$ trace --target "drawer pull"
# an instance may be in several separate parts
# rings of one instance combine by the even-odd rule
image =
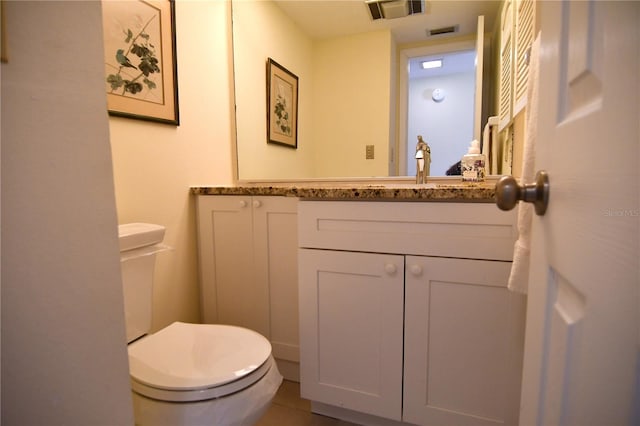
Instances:
[[[413,276],[421,276],[423,272],[423,268],[419,265],[415,264],[410,267],[410,271]]]
[[[243,208],[247,207],[247,202],[245,200],[241,200],[239,203],[239,205],[242,209]]]
[[[396,273],[397,271],[397,267],[395,264],[389,263],[385,265],[385,271],[386,271],[388,275],[392,275]]]
[[[259,200],[254,200],[253,202],[253,206],[254,208],[258,208],[262,206],[262,202]]]

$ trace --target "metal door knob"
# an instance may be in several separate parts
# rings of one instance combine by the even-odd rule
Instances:
[[[516,179],[511,176],[504,176],[500,178],[496,184],[496,204],[502,210],[510,210],[514,208],[519,201],[529,202],[534,204],[535,211],[537,215],[541,216],[545,214],[549,199],[549,179],[546,171],[537,171],[535,183],[523,185],[522,186],[517,183]]]

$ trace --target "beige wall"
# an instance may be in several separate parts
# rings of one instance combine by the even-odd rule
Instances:
[[[321,41],[312,40],[273,3],[261,1],[244,1],[234,3],[234,41],[236,81],[242,82],[236,88],[240,179],[267,179],[308,178],[332,176],[383,176],[388,174],[388,158],[393,116],[391,84],[395,67],[395,44],[389,31],[382,31]],[[266,95],[265,61],[270,57],[299,77],[298,150],[265,143],[266,115],[264,111]],[[365,145],[375,145],[375,160],[365,160]]]
[[[387,176],[389,168],[388,161],[391,121],[391,87],[396,87],[392,83],[392,57],[395,61],[395,44],[389,31],[385,30],[326,40],[314,43],[313,135],[316,149],[316,166],[317,176],[352,177]],[[367,160],[365,156],[366,145],[374,145],[375,158]]]
[[[174,250],[158,254],[155,276],[153,329],[157,330],[175,321],[198,322],[200,318],[194,199],[189,194],[190,186],[231,184],[233,180],[232,161],[231,92],[232,88],[229,5],[225,0],[203,1],[177,0],[176,5],[176,27],[180,116],[180,126],[175,126],[115,117],[109,118],[118,218],[119,223],[136,222],[148,222],[164,225],[167,229],[165,241]]]
[[[314,177],[314,147],[310,129],[313,117],[311,92],[313,83],[312,56],[312,42],[273,2],[257,1],[234,2],[234,32],[235,70],[236,80],[243,82],[236,87],[238,127],[239,153],[239,164],[240,178],[245,180],[270,178],[275,179],[297,176],[303,178]],[[266,58],[271,58],[297,76],[299,81],[298,130],[298,149],[266,143]]]

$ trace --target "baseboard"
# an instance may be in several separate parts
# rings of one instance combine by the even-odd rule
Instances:
[[[276,362],[279,370],[282,376],[287,380],[296,382],[300,382],[300,367],[299,363],[280,359],[276,358]]]
[[[334,418],[365,426],[407,426],[409,424],[368,414],[355,411],[322,403],[314,401],[311,401],[311,412]]]

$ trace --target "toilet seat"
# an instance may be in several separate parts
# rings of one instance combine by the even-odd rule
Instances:
[[[161,331],[130,344],[128,349],[132,387],[134,391],[151,398],[174,402],[198,401],[217,398],[237,392],[250,386],[262,378],[269,370],[274,362],[269,341],[261,335],[251,330],[234,326],[175,322]]]

